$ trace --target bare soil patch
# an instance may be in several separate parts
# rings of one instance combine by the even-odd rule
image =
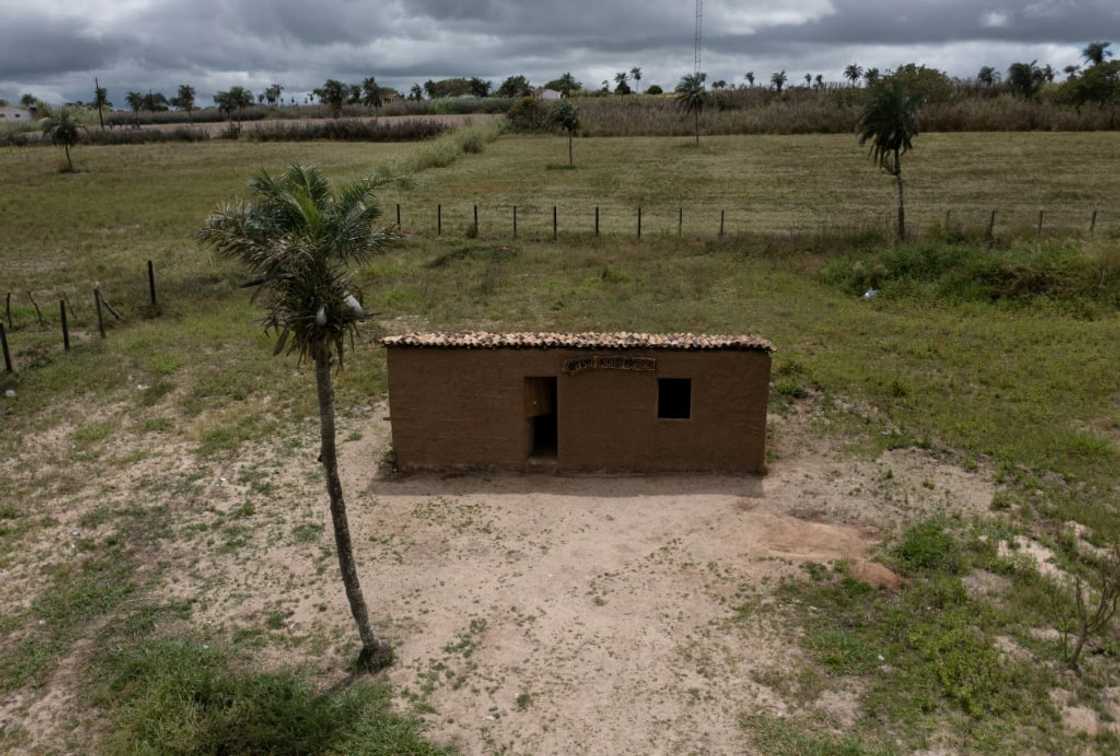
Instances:
[[[781,622],[771,587],[806,563],[868,560],[888,532],[925,513],[987,511],[994,485],[986,475],[965,472],[925,452],[901,449],[874,460],[854,460],[842,444],[813,430],[814,411],[806,405],[772,421],[775,462],[763,478],[681,477],[433,476],[386,480],[376,474],[390,437],[383,404],[341,420],[342,462],[361,577],[375,623],[396,645],[400,662],[388,672],[402,703],[428,720],[431,736],[472,753],[700,752],[737,754],[752,747],[739,721],[746,712],[788,715],[803,708],[845,728],[858,715],[857,690],[826,690],[818,702],[793,696],[773,681],[775,671],[794,673],[802,662],[795,629]],[[120,460],[141,449],[137,461],[110,466],[57,507],[62,527],[72,528],[85,512],[139,498],[171,507],[174,533],[160,548],[160,598],[192,601],[192,625],[251,642],[270,664],[312,664],[326,684],[337,682],[356,647],[337,570],[321,478],[315,459],[317,427],[308,421],[291,437],[242,448],[234,458],[199,459],[186,439],[120,434],[111,453]],[[65,666],[39,695],[0,702],[6,718],[34,711],[26,723],[32,743],[50,743],[53,702],[69,704],[50,689],[74,684]],[[58,556],[53,527],[34,537],[34,563],[20,568],[20,588],[0,593],[3,610],[24,605],[42,565]],[[42,436],[33,452],[62,466],[71,455],[72,427]],[[16,460],[5,471],[25,476]]]

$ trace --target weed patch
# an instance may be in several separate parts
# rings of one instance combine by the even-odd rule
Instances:
[[[338,753],[394,756],[398,754],[424,755],[449,753],[422,740],[419,723],[391,712],[389,690],[382,684],[360,681],[335,692],[317,692],[296,672],[257,672],[223,648],[192,640],[150,639],[103,654],[99,663],[103,678],[96,686],[95,700],[109,710],[113,728],[102,749],[109,754],[164,753],[184,754],[319,754]]]
[[[842,566],[823,580],[785,582],[779,592],[793,607],[805,630],[803,645],[817,663],[833,677],[856,676],[868,685],[862,699],[862,718],[855,732],[882,733],[883,724],[916,746],[948,721],[972,748],[986,749],[1009,731],[1023,748],[1060,742],[1063,735],[1047,693],[1055,683],[1055,673],[1049,667],[1006,656],[995,643],[995,635],[1025,634],[1030,611],[1015,600],[1000,609],[968,595],[959,576],[975,562],[1014,575],[1014,569],[997,561],[987,540],[963,541],[941,521],[933,520],[910,527],[892,551],[911,581],[898,595],[881,592],[850,578]],[[1020,583],[1028,586],[1033,579],[1025,572]],[[810,750],[805,752],[841,753],[845,750]],[[771,736],[781,735],[768,725],[763,729]],[[829,749],[841,745],[825,739]],[[810,732],[805,737],[820,739]]]

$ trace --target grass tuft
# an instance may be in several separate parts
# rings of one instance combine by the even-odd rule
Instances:
[[[107,754],[165,753],[186,755],[267,753],[275,755],[329,753],[380,755],[448,753],[423,741],[418,722],[392,713],[388,688],[380,683],[360,681],[335,692],[317,692],[303,677],[291,671],[261,672],[246,668],[226,650],[191,640],[151,639],[109,652],[100,661],[102,676],[95,693],[96,700],[110,710],[113,728],[102,749]]]

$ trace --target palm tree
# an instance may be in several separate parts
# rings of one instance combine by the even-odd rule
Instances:
[[[780,94],[788,80],[785,70],[779,72],[773,73],[771,77],[771,83],[777,92]]]
[[[807,72],[804,76],[806,83],[806,88],[811,87],[812,81],[812,74]]]
[[[1027,99],[1032,99],[1038,92],[1045,80],[1045,74],[1043,69],[1039,68],[1036,60],[1029,63],[1021,62],[1014,63],[1009,67],[1007,81],[1011,90]]]
[[[368,107],[380,108],[383,103],[381,92],[381,87],[373,76],[365,78],[362,84],[362,104]]]
[[[864,74],[864,80],[868,86],[872,86],[878,82],[881,76],[879,68],[875,67],[868,67]]]
[[[1084,59],[1092,65],[1099,65],[1104,63],[1106,59],[1112,56],[1112,52],[1108,49],[1112,46],[1110,42],[1090,42],[1084,49],[1082,54]]]
[[[270,105],[283,104],[282,95],[285,88],[282,84],[274,83],[265,89],[265,97]]]
[[[706,73],[699,73],[688,74],[683,77],[676,88],[676,102],[678,107],[687,114],[693,114],[695,121],[695,134],[696,144],[700,145],[700,117],[706,104],[707,96],[705,89]]]
[[[640,94],[641,91],[640,86],[640,82],[642,78],[642,69],[636,65],[630,70],[630,74],[635,83],[635,92]]]
[[[64,148],[67,165],[66,171],[71,173],[75,172],[71,157],[70,150],[79,141],[81,125],[72,117],[67,109],[63,108],[58,116],[46,119],[41,127],[45,137],[50,139],[53,144]]]
[[[814,86],[819,89],[823,89],[825,85],[823,77],[823,74],[817,74],[814,81]]]
[[[138,91],[129,91],[126,96],[126,101],[134,114],[134,126],[139,127],[139,114],[143,107],[144,103],[144,95]]]
[[[994,86],[999,79],[999,74],[993,67],[985,65],[981,67],[977,75],[977,81],[985,87],[990,88]]]
[[[1066,75],[1068,80],[1074,79],[1080,70],[1080,66],[1076,65],[1066,65],[1063,70]]]
[[[238,110],[238,121],[241,121],[243,109],[253,104],[253,95],[249,90],[241,86],[233,86],[229,91],[231,102]]]
[[[861,115],[858,127],[860,145],[871,144],[870,156],[882,170],[896,179],[898,208],[897,238],[904,241],[906,233],[904,196],[901,163],[901,157],[912,148],[912,139],[918,135],[917,116],[922,97],[907,92],[901,81],[888,80],[872,88],[871,95]]]
[[[628,84],[629,76],[628,72],[623,71],[616,74],[614,78],[616,84],[615,93],[622,95],[629,94],[631,90]]]
[[[753,88],[755,83],[755,73],[752,71],[750,71],[745,74],[744,78],[748,83],[751,88]]]
[[[325,102],[329,107],[332,113],[333,117],[338,118],[341,113],[343,106],[348,95],[347,86],[338,80],[332,79],[328,79],[321,88],[314,90],[321,102]]]
[[[249,182],[250,200],[221,205],[207,220],[197,237],[222,256],[239,261],[248,271],[266,310],[265,329],[278,334],[274,354],[293,353],[314,363],[320,415],[320,460],[323,465],[342,580],[362,644],[358,666],[372,672],[389,665],[394,657],[390,645],[373,634],[355,563],[337,458],[332,365],[342,369],[347,336],[352,339],[366,315],[357,298],[347,266],[362,263],[382,251],[394,236],[373,226],[380,213],[373,194],[376,183],[368,178],[334,191],[317,168],[292,165],[282,176],[274,177],[263,171]]]
[[[187,84],[181,84],[178,88],[177,96],[171,101],[172,105],[181,109],[187,112],[189,120],[193,120],[192,114],[195,104],[195,100],[196,92],[195,88]]]
[[[95,89],[94,106],[97,108],[100,130],[104,131],[103,108],[111,106],[107,98],[107,88],[101,87],[98,78],[95,77]]]
[[[569,166],[574,168],[573,140],[574,134],[580,127],[580,123],[578,110],[572,103],[570,99],[565,99],[556,104],[551,115],[551,119],[554,125],[567,133],[568,137],[569,157]]]
[[[847,66],[844,71],[845,78],[849,80],[851,86],[856,86],[864,74],[864,69],[857,64],[854,63]]]

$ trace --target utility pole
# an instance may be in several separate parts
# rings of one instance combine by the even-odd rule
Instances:
[[[702,36],[703,14],[703,0],[696,0],[695,13],[694,61],[694,73],[700,74],[702,66]]]

